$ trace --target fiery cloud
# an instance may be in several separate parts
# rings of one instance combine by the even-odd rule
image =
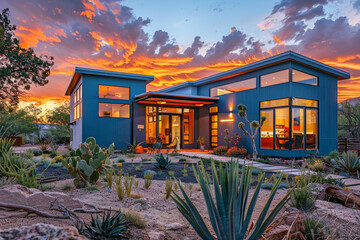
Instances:
[[[135,16],[132,9],[119,2],[99,0],[64,1],[35,0],[31,1],[18,1],[6,0],[5,2],[16,15],[12,20],[18,27],[16,35],[21,41],[22,47],[34,47],[37,52],[55,56],[55,63],[48,86],[31,89],[31,96],[23,100],[40,105],[50,106],[54,103],[60,103],[67,100],[63,95],[75,66],[89,67],[93,68],[142,74],[154,75],[156,80],[149,85],[148,90],[156,90],[186,81],[191,81],[253,62],[282,52],[290,49],[351,73],[352,79],[339,82],[339,101],[360,96],[360,50],[357,43],[360,38],[360,25],[350,26],[345,16],[335,19],[326,19],[324,7],[330,0],[302,1],[284,0],[275,5],[270,15],[257,25],[264,31],[269,31],[272,38],[271,43],[259,40],[235,28],[231,28],[229,34],[222,37],[221,41],[212,44],[206,43],[199,36],[195,36],[191,45],[183,50],[165,31],[159,30],[153,33],[148,33],[143,29],[150,23],[149,19]],[[272,18],[275,14],[284,16],[280,24],[274,24]],[[205,45],[209,46],[204,54],[199,54]],[[305,22],[309,20],[315,21],[310,28]]]

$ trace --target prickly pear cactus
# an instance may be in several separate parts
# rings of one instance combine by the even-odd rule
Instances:
[[[76,186],[86,186],[88,182],[92,184],[96,183],[100,176],[100,172],[105,166],[109,164],[110,157],[114,151],[114,144],[112,144],[107,148],[100,148],[96,143],[95,138],[89,137],[84,143],[80,143],[79,148],[75,151],[71,151],[69,155],[70,157],[67,159],[62,160],[62,164],[66,167],[69,172],[71,176],[75,177],[74,184],[76,181]]]

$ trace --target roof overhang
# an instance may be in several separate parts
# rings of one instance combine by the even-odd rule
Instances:
[[[154,76],[146,75],[134,74],[130,73],[118,72],[111,71],[101,70],[86,68],[75,67],[75,70],[70,82],[69,83],[66,90],[65,95],[70,95],[81,77],[84,74],[88,75],[105,76],[109,77],[122,78],[136,80],[142,80],[147,82],[145,83],[148,83],[154,80]]]
[[[179,106],[190,107],[201,107],[206,105],[210,105],[216,103],[219,99],[219,97],[195,96],[197,95],[183,95],[167,93],[153,92],[148,92],[135,96],[135,102],[142,104],[153,105]]]

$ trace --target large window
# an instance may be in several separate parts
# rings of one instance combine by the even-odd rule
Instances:
[[[317,113],[318,101],[298,98],[293,98],[291,102],[289,98],[284,99],[270,100],[268,101],[260,102],[260,117],[265,116],[266,118],[263,125],[260,130],[260,147],[264,149],[281,149],[285,150],[300,149],[318,149],[318,143]]]
[[[210,89],[210,97],[223,95],[227,94],[256,88],[256,78],[249,78],[251,79],[244,80],[216,87]]]
[[[194,109],[184,109],[184,135],[183,133],[184,140],[184,144],[194,144]]]
[[[76,90],[73,94],[73,118],[74,120],[78,119],[82,117],[82,83]]]
[[[283,70],[276,72],[264,75],[263,75],[260,77],[261,87],[264,87],[279,84],[287,82],[289,82],[289,69],[285,69],[287,70]]]
[[[154,144],[155,144],[156,140],[156,107],[148,106],[150,107],[146,107],[146,143],[151,145]]]
[[[300,71],[293,69],[292,70],[292,81],[295,82],[311,85],[317,85],[318,81],[318,79],[317,77]]]
[[[210,128],[210,147],[213,148],[217,147],[218,145],[218,107],[216,106],[209,108]]]
[[[99,85],[99,98],[115,99],[128,100],[130,99],[130,88],[126,87],[109,86],[103,85]]]
[[[130,105],[128,104],[124,104],[104,103],[99,103],[99,117],[103,117],[122,118],[129,118],[130,116]]]

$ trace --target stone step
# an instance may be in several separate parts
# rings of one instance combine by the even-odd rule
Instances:
[[[346,186],[349,186],[360,185],[360,180],[356,179],[346,178],[341,180],[345,183]]]
[[[343,179],[347,178],[344,176],[332,174],[327,175],[325,178],[329,178],[330,177],[334,179]]]

